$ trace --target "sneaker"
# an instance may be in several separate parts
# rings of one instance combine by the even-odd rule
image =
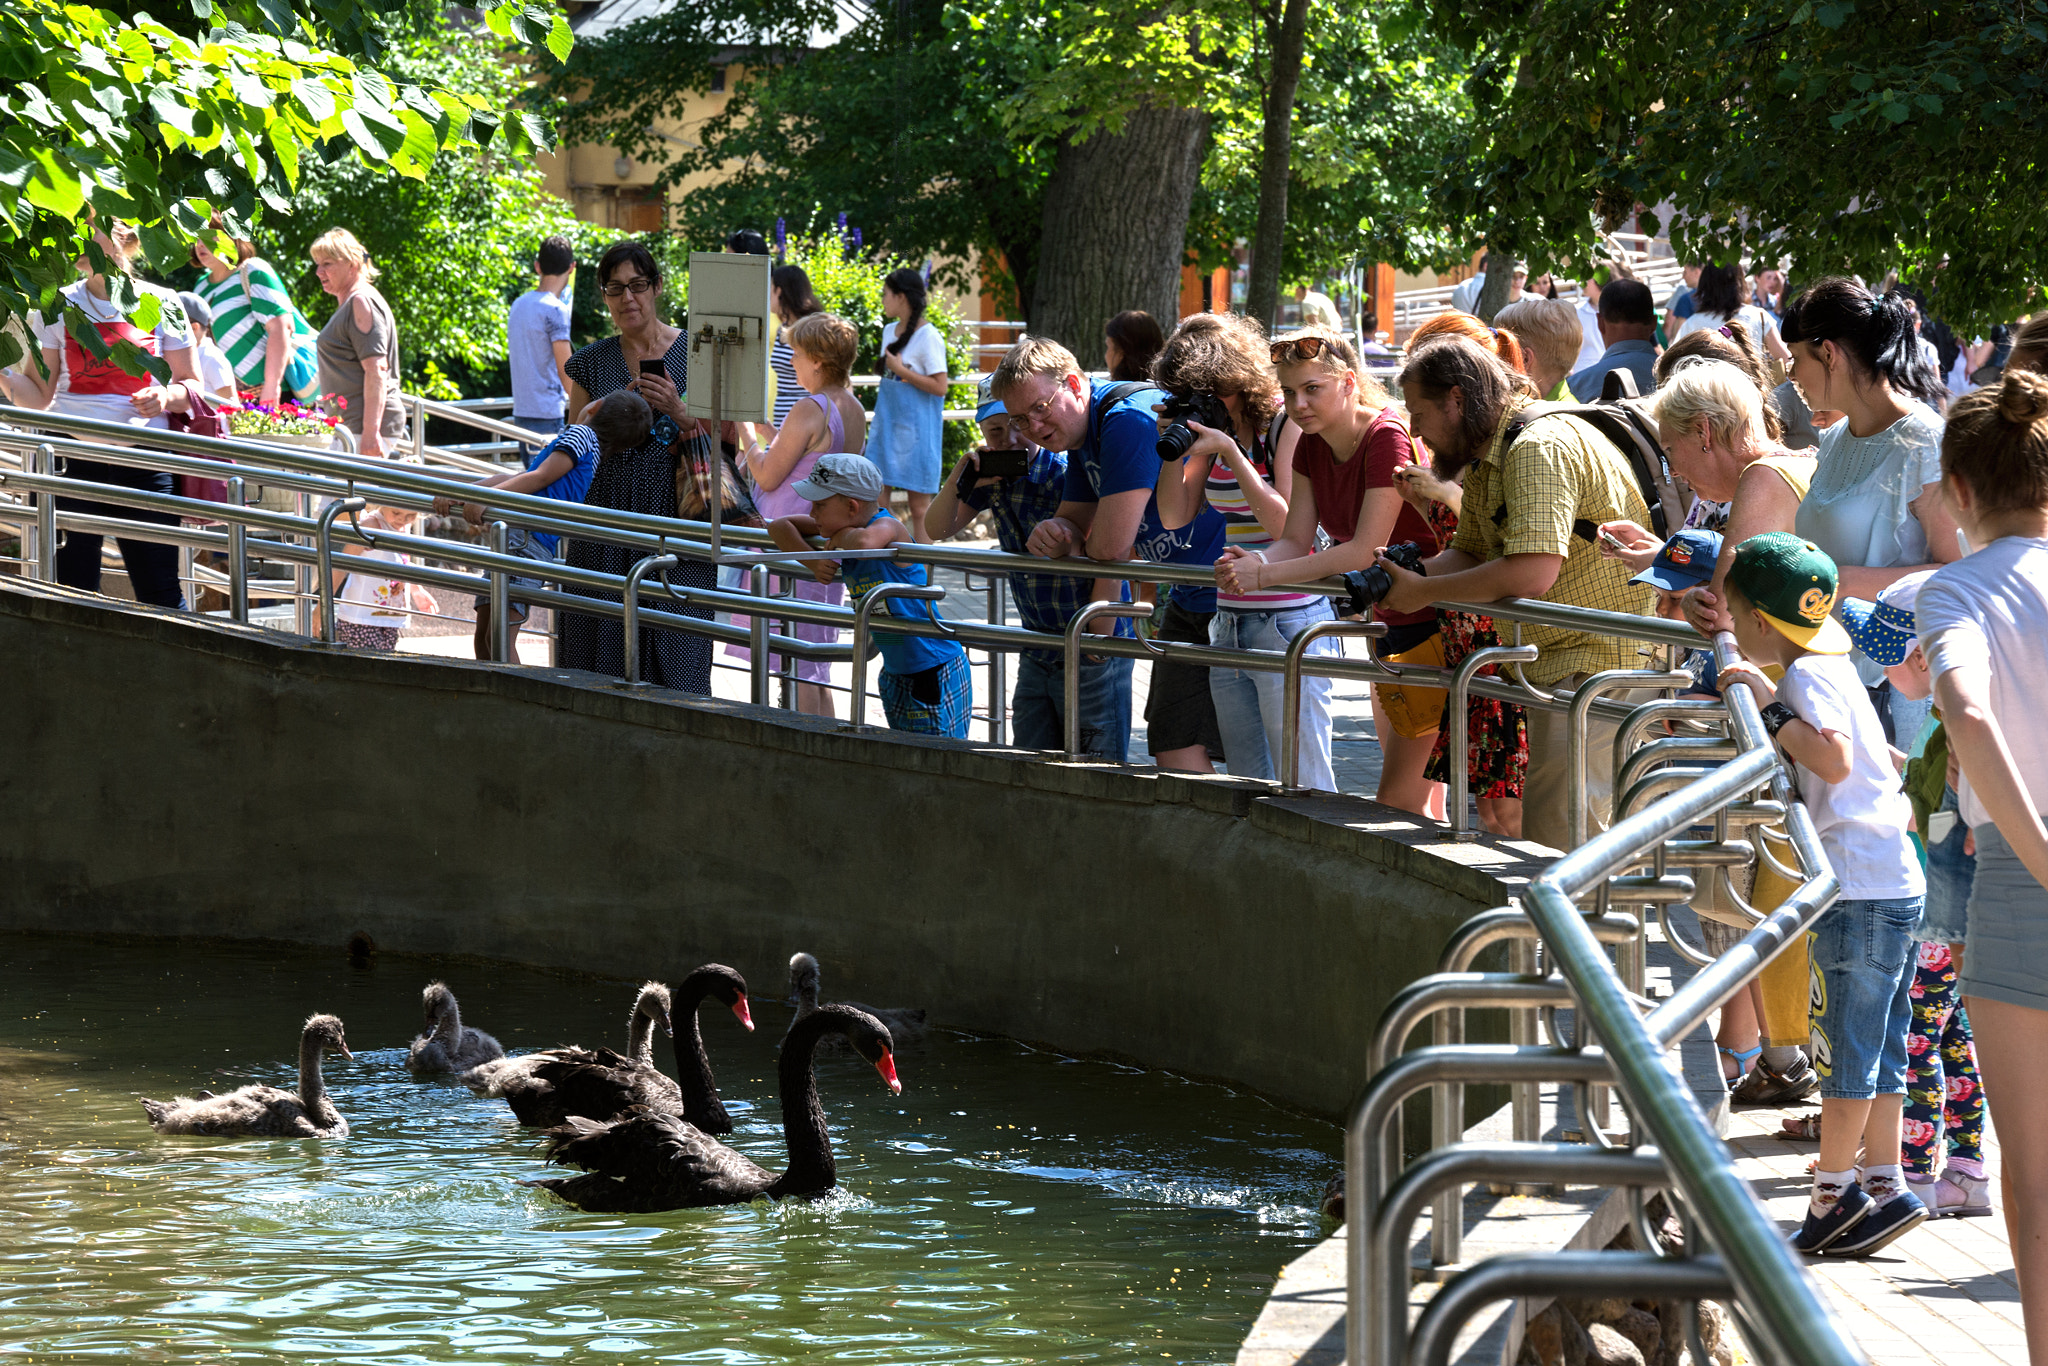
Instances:
[[[1833,1207],[1823,1214],[1817,1215],[1809,1208],[1801,1227],[1790,1239],[1794,1251],[1810,1255],[1818,1254],[1830,1248],[1864,1221],[1875,1208],[1875,1201],[1853,1180],[1843,1191]]]
[[[1730,1093],[1731,1103],[1736,1106],[1761,1107],[1785,1105],[1804,1099],[1818,1088],[1819,1079],[1813,1068],[1802,1059],[1796,1068],[1786,1073],[1778,1073],[1760,1058]]]
[[[1930,1184],[1933,1188],[1933,1199],[1916,1186],[1913,1190],[1927,1206],[1933,1217],[1987,1217],[1994,1213],[1989,1198],[1987,1178],[1966,1176],[1949,1168]]]
[[[1859,1257],[1873,1254],[1928,1218],[1928,1208],[1910,1189],[1883,1205],[1872,1209],[1843,1235],[1827,1244],[1822,1251],[1826,1256]]]

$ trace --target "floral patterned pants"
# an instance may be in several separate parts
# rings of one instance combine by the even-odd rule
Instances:
[[[1906,1095],[1903,1118],[1904,1167],[1913,1176],[1928,1177],[1936,1174],[1936,1144],[1945,1138],[1949,1158],[1980,1161],[1985,1109],[1970,1025],[1959,994],[1958,975],[1947,944],[1929,941],[1918,945],[1915,977],[1911,990],[1912,1025],[1907,1042]]]

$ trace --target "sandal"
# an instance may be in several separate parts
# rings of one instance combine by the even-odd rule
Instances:
[[[1775,1070],[1765,1061],[1759,1060],[1730,1092],[1731,1103],[1738,1106],[1765,1107],[1784,1105],[1804,1099],[1818,1088],[1819,1079],[1813,1068],[1802,1059],[1795,1069],[1782,1073]]]
[[[1805,1142],[1819,1142],[1821,1137],[1821,1114],[1816,1112],[1784,1118],[1778,1136],[1787,1140]]]
[[[1738,1050],[1725,1047],[1718,1047],[1719,1053],[1735,1060],[1736,1070],[1732,1075],[1723,1070],[1723,1082],[1731,1085],[1743,1080],[1751,1070],[1754,1063],[1761,1055],[1762,1045],[1746,1050]]]

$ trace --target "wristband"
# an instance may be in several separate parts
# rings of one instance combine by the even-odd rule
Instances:
[[[1767,733],[1774,741],[1785,725],[1796,718],[1796,714],[1781,701],[1774,701],[1760,710],[1760,718]]]

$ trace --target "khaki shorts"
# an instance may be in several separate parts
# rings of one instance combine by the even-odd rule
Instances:
[[[1374,689],[1389,725],[1397,735],[1408,738],[1419,738],[1431,735],[1440,728],[1448,697],[1446,690],[1405,685],[1375,684]],[[1402,653],[1382,656],[1384,662],[1442,668],[1445,662],[1443,635],[1439,631],[1420,644]]]

